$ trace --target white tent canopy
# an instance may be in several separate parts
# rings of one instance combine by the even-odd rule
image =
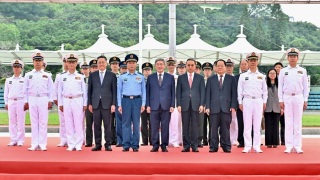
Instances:
[[[213,46],[205,42],[201,39],[199,34],[197,34],[197,26],[195,23],[194,28],[194,34],[191,35],[190,39],[183,43],[179,45],[177,45],[176,51],[176,55],[178,59],[185,60],[192,57],[203,63],[204,62],[210,61],[214,61],[216,58],[217,53],[219,50],[219,48]]]
[[[151,25],[149,23],[148,26],[148,34],[145,35],[143,40],[139,43],[135,45],[129,47],[125,49],[126,53],[134,53],[138,54],[141,47],[142,51],[142,57],[145,62],[148,62],[146,61],[153,63],[156,58],[163,57],[161,58],[168,56],[169,52],[169,45],[162,43],[156,40],[152,34],[150,32]]]

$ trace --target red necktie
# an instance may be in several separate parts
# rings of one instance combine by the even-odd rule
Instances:
[[[189,85],[191,89],[192,83],[192,74],[190,72],[189,77]]]

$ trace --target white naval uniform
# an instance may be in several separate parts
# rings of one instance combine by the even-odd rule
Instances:
[[[279,102],[284,102],[285,127],[285,141],[286,149],[290,151],[294,148],[297,151],[301,151],[302,143],[302,122],[303,108],[304,102],[308,101],[309,92],[307,75],[307,71],[303,68],[298,65],[296,67],[292,67],[289,65],[281,70],[279,75],[278,86],[278,90]]]
[[[243,109],[244,131],[244,144],[245,146],[244,151],[250,151],[252,147],[257,152],[261,151],[260,147],[261,143],[261,136],[260,131],[263,109],[263,103],[267,103],[267,96],[268,94],[266,80],[266,76],[258,71],[252,72],[249,70],[246,72],[241,74],[239,78],[238,87],[238,102],[243,105]],[[253,129],[253,145],[252,142],[252,135],[251,137],[252,127]]]
[[[237,140],[238,136],[238,122],[237,120],[236,111],[235,111],[231,113],[232,120],[230,124],[230,139],[231,145],[236,145],[238,144]],[[232,76],[234,76],[233,73]]]
[[[4,95],[4,99],[5,103],[8,107],[9,125],[10,143],[13,144],[23,145],[25,138],[25,119],[26,111],[24,111],[24,96],[23,89],[24,83],[24,79],[21,75],[18,77],[13,76],[8,78],[7,78],[5,82]]]
[[[37,71],[34,68],[33,70],[25,74],[24,92],[25,96],[25,103],[29,103],[29,109],[31,125],[31,148],[37,149],[38,145],[41,149],[46,149],[47,141],[47,135],[48,113],[48,103],[53,101],[53,83],[52,79],[51,74],[43,70]]]
[[[59,110],[59,106],[58,108],[59,122],[59,129],[60,141],[60,145],[62,145],[67,144],[66,129],[65,121],[64,117],[63,112]],[[58,88],[61,74],[66,73],[64,72],[62,73],[60,73],[56,74],[56,77],[54,83],[54,98],[52,99],[57,100],[58,100]]]
[[[171,114],[171,118],[169,124],[169,145],[174,145],[172,146],[178,147],[180,143],[181,145],[182,143],[182,120],[181,113],[177,111],[179,110],[176,108],[174,108],[174,110]],[[173,74],[175,81],[175,85],[177,84],[177,80],[178,76],[179,75]]]
[[[69,149],[77,148],[77,150],[81,150],[84,141],[83,126],[83,119],[84,115],[83,106],[87,106],[87,89],[86,84],[84,80],[84,75],[77,73],[79,72],[74,72],[73,74],[66,72],[67,73],[61,74],[59,84],[58,91],[59,101],[58,99],[59,107],[63,106],[64,115],[65,119],[66,127],[67,141]]]

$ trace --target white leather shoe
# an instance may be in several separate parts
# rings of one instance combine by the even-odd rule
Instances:
[[[291,153],[292,149],[290,148],[285,148],[287,149],[283,152],[286,153]]]
[[[262,153],[264,152],[260,149],[255,149],[254,152],[257,153]]]
[[[56,146],[59,147],[66,147],[68,145],[65,143],[60,143]]]
[[[81,147],[77,148],[76,147],[76,151],[82,151]]]
[[[179,144],[173,144],[173,147],[178,148],[180,147]]]
[[[65,149],[68,151],[73,151],[74,148],[68,147],[70,148]]]
[[[17,145],[18,146],[23,146],[23,143],[18,142]]]
[[[296,149],[296,153],[299,154],[303,154],[303,150],[301,149]]]
[[[252,150],[250,149],[245,149],[241,152],[244,153],[248,153]]]
[[[11,142],[6,145],[8,146],[16,146],[18,144],[15,142]]]
[[[29,151],[34,151],[38,150],[38,146],[34,147],[30,146],[32,147],[28,148]]]

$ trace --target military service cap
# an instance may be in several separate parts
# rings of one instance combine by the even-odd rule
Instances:
[[[203,71],[205,69],[211,69],[212,70],[213,69],[213,65],[209,62],[205,62],[202,66]]]
[[[71,53],[66,56],[66,61],[77,61],[78,60],[78,56],[75,54]]]
[[[258,60],[260,56],[258,53],[252,52],[250,53],[246,56],[247,61],[248,60]]]
[[[90,67],[95,66],[97,66],[97,61],[98,60],[94,59],[90,61],[89,64]]]
[[[138,62],[139,59],[138,56],[132,53],[127,55],[126,54],[125,61],[126,62],[133,61],[134,62]]]
[[[24,67],[24,63],[20,60],[13,60],[11,63],[12,67],[19,67],[23,68]]]
[[[185,65],[184,61],[179,61],[179,63],[177,65],[178,68],[185,68],[186,64]]]
[[[199,68],[200,69],[202,65],[201,64],[199,61],[196,61],[196,68]]]
[[[40,52],[35,52],[37,53],[32,54],[32,59],[35,60],[44,60],[44,54]]]
[[[121,61],[119,64],[120,68],[127,68],[127,65],[125,61]]]
[[[166,61],[167,64],[175,64],[176,63],[176,59],[175,58],[170,56],[170,57],[167,58]]]
[[[120,59],[118,57],[114,56],[115,57],[111,57],[109,60],[109,64],[117,63],[118,65],[120,63]]]
[[[297,48],[291,48],[286,51],[287,56],[299,56],[300,52]]]
[[[89,64],[84,60],[85,61],[81,62],[79,66],[81,67],[79,68],[86,69],[84,68],[89,68]]]
[[[229,58],[226,62],[226,66],[234,66],[234,61],[230,59]]]
[[[143,64],[142,65],[142,69],[145,70],[149,69],[153,70],[153,65],[151,63],[147,62]]]

